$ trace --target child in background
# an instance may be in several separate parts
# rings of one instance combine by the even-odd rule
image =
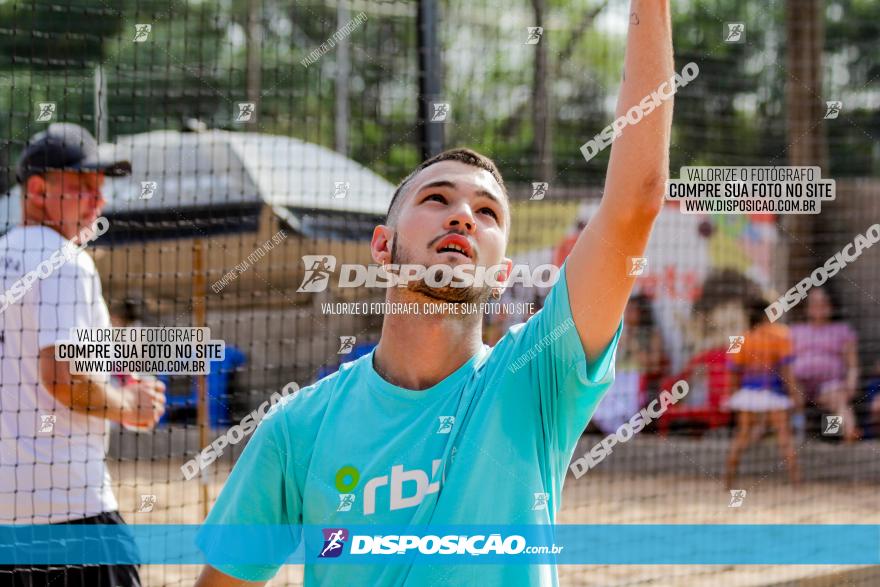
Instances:
[[[643,294],[636,294],[631,297],[626,306],[624,317],[624,326],[619,343],[615,366],[615,379],[610,389],[598,406],[592,419],[603,433],[608,434],[615,432],[618,427],[629,420],[646,402],[643,392],[647,384],[651,384],[662,376],[661,369],[666,365],[665,356],[662,349],[662,340],[652,318],[650,298]]]
[[[858,389],[859,373],[857,335],[850,325],[835,318],[837,306],[826,288],[813,288],[805,303],[806,322],[792,325],[790,330],[792,338],[794,358],[792,370],[807,401],[813,402],[825,411],[842,417],[842,429],[844,442],[855,442],[861,435],[851,403]]]
[[[750,328],[739,352],[730,354],[728,362],[731,375],[731,385],[736,391],[728,401],[727,407],[737,413],[736,433],[727,459],[725,481],[728,488],[732,488],[741,454],[753,440],[753,430],[763,415],[767,415],[776,433],[780,451],[786,462],[791,482],[796,485],[801,479],[794,448],[789,415],[793,408],[800,408],[804,400],[791,371],[792,343],[788,328],[783,325],[766,322],[764,308],[769,304],[756,296],[747,307]]]

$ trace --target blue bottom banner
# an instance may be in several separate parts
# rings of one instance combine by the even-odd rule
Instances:
[[[880,525],[675,525],[439,526],[350,526],[344,527],[261,525],[10,525],[0,526],[0,565],[67,564],[235,564],[250,565],[313,564],[444,564],[700,564],[859,565],[880,564]]]

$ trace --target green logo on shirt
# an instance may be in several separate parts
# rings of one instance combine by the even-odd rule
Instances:
[[[340,493],[349,493],[358,485],[360,474],[356,468],[350,465],[346,465],[338,470],[335,477],[335,486]]]

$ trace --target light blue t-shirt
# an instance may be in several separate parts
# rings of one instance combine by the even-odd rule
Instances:
[[[614,377],[613,360],[623,323],[603,353],[588,364],[571,314],[564,269],[541,309],[524,324],[515,325],[494,347],[483,346],[478,353],[440,383],[423,391],[408,390],[388,383],[373,369],[373,353],[343,365],[339,371],[282,400],[263,420],[235,466],[205,524],[281,524],[338,527],[363,524],[415,525],[420,524],[554,524],[565,476],[578,439]],[[557,585],[556,571],[552,565],[305,565],[305,584],[390,586],[471,585]],[[222,572],[246,580],[267,580],[277,572],[277,567],[214,565]],[[547,494],[547,506],[536,505],[536,494]]]

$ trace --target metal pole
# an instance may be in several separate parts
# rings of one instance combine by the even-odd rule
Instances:
[[[420,145],[423,160],[427,159],[443,150],[444,140],[444,122],[431,122],[432,102],[445,102],[441,95],[442,89],[442,78],[439,41],[437,30],[439,15],[437,0],[418,0],[418,16],[417,38],[419,53],[419,105]],[[454,105],[450,104],[450,111],[455,114]]]
[[[94,74],[94,130],[95,136],[98,142],[102,143],[107,141],[107,86],[106,77],[104,74],[103,66],[99,64],[95,67]]]
[[[261,94],[261,67],[262,27],[261,21],[262,13],[261,0],[248,0],[247,7],[248,12],[247,17],[246,66],[246,88],[248,101],[256,103],[260,102]],[[256,107],[258,111],[260,107],[258,103]]]
[[[349,151],[349,82],[351,66],[350,51],[350,44],[347,37],[342,37],[337,43],[337,50],[335,85],[335,150],[339,153],[347,156]],[[350,21],[350,13],[347,1],[340,1],[337,5],[337,31]]]
[[[206,327],[206,309],[205,305],[206,293],[206,282],[204,270],[204,244],[200,238],[196,238],[193,242],[193,277],[191,302],[194,327]],[[197,375],[198,400],[197,409],[197,420],[199,428],[199,447],[205,447],[209,441],[209,411],[206,375]],[[200,477],[201,497],[200,502],[202,513],[202,519],[206,518],[209,512],[209,495],[207,478],[204,474]]]

